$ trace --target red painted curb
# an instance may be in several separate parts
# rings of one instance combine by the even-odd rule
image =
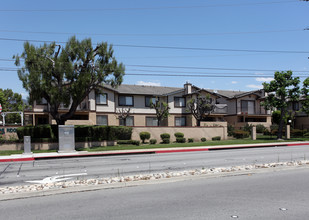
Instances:
[[[173,150],[165,150],[155,151],[156,154],[165,153],[170,153],[183,152],[187,152],[202,151],[209,151],[209,149],[207,148],[205,149],[189,149]]]
[[[0,162],[13,162],[28,161],[33,161],[36,159],[32,158],[17,158],[13,159],[0,159]]]
[[[296,146],[309,145],[309,143],[296,143],[292,144],[287,144],[287,146]]]

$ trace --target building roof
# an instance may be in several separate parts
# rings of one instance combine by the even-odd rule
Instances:
[[[184,88],[169,87],[153,86],[137,85],[133,85],[123,84],[115,88],[114,88],[109,85],[104,85],[104,89],[105,88],[115,91],[120,94],[132,94],[139,95],[137,94],[146,95],[156,95],[160,96],[179,91]]]
[[[169,87],[155,86],[135,85],[123,84],[115,88],[114,88],[109,85],[104,85],[104,88],[106,88],[114,91],[120,94],[145,95],[162,96],[176,93],[184,91],[184,88],[178,87]],[[247,95],[254,94],[259,92],[259,90],[249,91],[240,91],[224,90],[202,89],[195,86],[191,86],[194,88],[198,90],[202,90],[207,91],[213,94],[218,94],[218,96],[222,96],[230,99],[234,98],[238,98]]]

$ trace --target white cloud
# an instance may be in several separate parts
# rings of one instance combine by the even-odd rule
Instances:
[[[263,86],[262,85],[258,85],[250,84],[245,86],[249,88],[259,89],[263,89]]]
[[[268,78],[264,77],[259,77],[255,79],[256,81],[261,82],[269,82],[275,79],[271,77],[266,77]]]
[[[230,82],[233,84],[237,84],[239,82],[235,81]]]
[[[137,84],[138,85],[153,86],[161,86],[161,83],[159,82],[150,82],[138,81]]]

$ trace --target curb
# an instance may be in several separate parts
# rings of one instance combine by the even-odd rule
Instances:
[[[171,149],[171,148],[160,150],[157,149],[145,151],[137,150],[128,151],[108,152],[89,153],[79,154],[71,154],[49,155],[38,155],[34,155],[27,157],[23,156],[18,158],[15,154],[13,158],[11,156],[3,157],[3,159],[0,159],[0,162],[16,162],[31,161],[49,159],[73,158],[78,157],[83,157],[106,156],[117,156],[128,155],[151,154],[175,153],[186,152],[210,151],[223,150],[228,150],[239,149],[254,148],[277,147],[285,147],[298,146],[309,145],[308,141],[303,143],[285,143],[279,144],[281,143],[266,144],[244,145],[221,145],[213,147],[201,147],[179,148],[175,148]]]

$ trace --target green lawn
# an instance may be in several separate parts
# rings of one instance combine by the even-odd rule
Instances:
[[[138,146],[132,145],[121,145],[102,147],[101,146],[83,149],[78,149],[76,150],[82,151],[86,151],[90,152],[101,151],[123,150],[138,149],[142,149],[165,148],[188,147],[207,146],[228,145],[245,144],[268,143],[282,142],[305,141],[309,141],[309,138],[292,138],[288,140],[284,140],[280,141],[276,140],[274,136],[264,136],[260,135],[262,136],[257,136],[257,140],[251,140],[250,138],[244,139],[234,139],[218,141],[195,142],[191,143],[182,143],[160,144],[156,144],[154,145],[146,144]],[[22,154],[24,152],[22,151],[0,151],[0,155]],[[56,151],[58,150],[34,150],[33,153],[58,152]]]

